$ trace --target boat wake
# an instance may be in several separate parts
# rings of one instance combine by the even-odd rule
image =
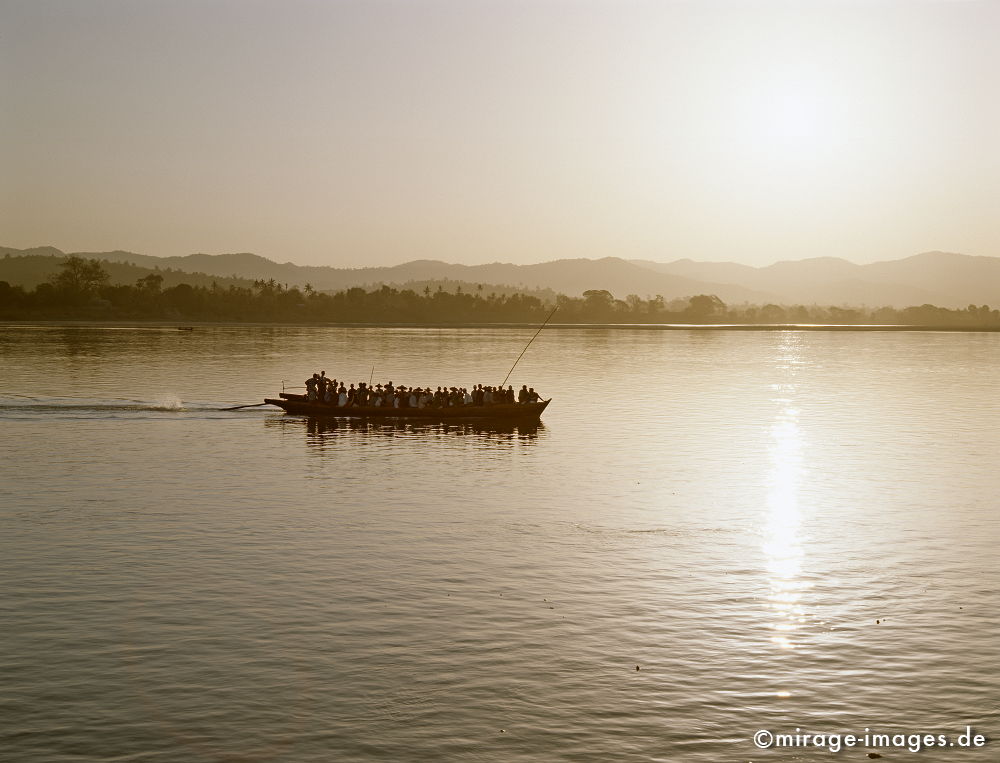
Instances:
[[[0,416],[9,418],[59,415],[79,417],[104,417],[135,416],[145,414],[162,416],[172,414],[203,415],[218,412],[228,403],[215,401],[184,401],[174,394],[163,394],[153,399],[129,398],[90,398],[63,396],[37,396],[12,393],[0,393]]]

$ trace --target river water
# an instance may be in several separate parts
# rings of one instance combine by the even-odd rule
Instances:
[[[535,341],[510,380],[553,398],[540,427],[505,430],[457,425],[375,425],[302,419],[263,407],[223,413],[219,407],[257,402],[319,370],[355,382],[370,378],[415,386],[497,384],[530,335],[530,330],[201,327],[197,330],[0,326],[0,759],[14,761],[736,761],[829,759],[826,748],[756,748],[753,733],[905,733],[1000,735],[1000,475],[1000,334],[965,333],[546,330]],[[861,743],[838,754],[852,761],[876,750],[890,760],[999,760],[1000,741],[922,753]]]

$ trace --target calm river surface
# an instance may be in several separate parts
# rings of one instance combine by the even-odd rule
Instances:
[[[220,413],[218,407],[259,401],[319,370],[356,382],[370,377],[413,385],[498,384],[532,332],[527,329],[158,328],[0,327],[0,760],[9,761],[636,761],[861,760],[876,749],[888,760],[1000,760],[1000,334],[559,330],[543,331],[510,379],[554,398],[538,429],[508,432],[450,425],[385,426],[312,421],[264,408]],[[832,756],[826,749],[756,749],[753,733],[928,733],[957,739],[967,726],[997,740],[981,748],[914,752],[863,743]]]

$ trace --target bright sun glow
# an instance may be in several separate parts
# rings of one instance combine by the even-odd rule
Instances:
[[[801,146],[821,144],[828,136],[823,135],[830,122],[829,115],[821,98],[815,93],[794,90],[777,94],[768,106],[761,126],[763,134],[785,145]]]
[[[838,85],[827,77],[802,73],[789,75],[783,73],[760,77],[737,99],[737,110],[745,147],[760,159],[769,162],[819,162],[834,158],[850,144],[851,125],[847,99],[839,91]]]

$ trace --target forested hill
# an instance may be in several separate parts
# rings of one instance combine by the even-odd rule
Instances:
[[[235,276],[302,287],[308,284],[317,291],[335,291],[354,287],[371,288],[383,285],[402,287],[412,284],[460,284],[464,291],[479,290],[480,285],[486,293],[508,294],[523,293],[543,297],[557,293],[578,296],[588,289],[606,289],[621,295],[661,296],[669,300],[700,293],[712,293],[729,302],[768,302],[772,295],[738,285],[711,283],[675,274],[660,273],[617,257],[596,259],[562,259],[527,265],[504,263],[468,265],[431,260],[416,260],[389,267],[334,268],[278,263],[250,253],[210,255],[200,254],[161,258],[121,251],[97,253],[77,252],[77,256],[111,262],[127,262],[144,267],[166,267],[224,277]],[[38,250],[16,250],[0,248],[0,254],[60,252],[47,246]]]
[[[0,280],[0,320],[149,320],[388,324],[538,323],[552,312],[552,305],[532,295],[435,290],[398,289],[385,285],[371,291],[356,287],[330,294],[307,288],[286,287],[274,281],[257,280],[250,286],[198,286],[182,283],[164,288],[165,276],[155,271],[131,284],[113,284],[101,260],[70,257],[62,262],[59,272],[32,290]],[[581,297],[557,296],[560,323],[667,324],[897,324],[913,326],[1000,330],[1000,311],[983,304],[955,310],[926,304],[900,309],[885,307],[874,309],[770,304],[729,306],[716,295],[701,294],[668,302],[659,296],[645,300],[633,294],[618,300],[608,289],[587,290]]]
[[[356,287],[370,289],[383,285],[424,287],[503,294],[526,293],[549,299],[556,293],[575,297],[594,289],[605,289],[622,298],[632,295],[647,298],[659,295],[668,301],[698,294],[714,294],[728,304],[815,304],[901,308],[909,305],[934,304],[954,309],[973,304],[1000,304],[1000,258],[943,252],[928,252],[900,259],[859,265],[837,257],[809,258],[756,267],[728,262],[701,262],[685,259],[663,262],[627,260],[615,256],[598,259],[563,259],[524,265],[505,263],[466,265],[419,259],[390,267],[334,268],[280,263],[249,253],[158,258],[124,251],[77,254],[106,262],[114,282],[130,283],[143,272],[163,272],[166,286],[178,282],[175,273],[191,273],[187,283],[249,283],[260,280],[330,292]],[[65,254],[50,246],[29,250],[0,249],[0,279],[30,288],[42,282]],[[40,258],[34,271],[15,274],[4,270],[5,254],[11,259],[27,256]],[[140,268],[119,279],[119,265]]]
[[[163,276],[162,287],[169,288],[183,283],[193,286],[226,288],[230,286],[249,288],[260,280],[281,284],[283,288],[308,287],[317,291],[335,291],[302,280],[280,281],[271,277],[249,277],[233,274],[226,276],[159,266],[163,259],[124,252],[108,252],[95,255],[79,254],[68,255],[52,247],[18,250],[0,247],[0,281],[30,289],[49,281],[60,269],[60,264],[71,256],[98,260],[109,276],[108,283],[112,285],[130,285],[151,274]],[[552,289],[526,289],[515,286],[473,282],[444,278],[435,279],[411,279],[395,285],[418,292],[427,288],[452,292],[460,291],[509,296],[519,293],[528,294],[553,303],[557,295]],[[143,262],[150,262],[149,266],[132,264],[124,260],[125,256],[138,258]],[[361,287],[376,288],[383,284],[364,282]],[[174,261],[188,258],[169,258]],[[257,259],[255,255],[244,256]],[[245,255],[231,255],[238,258]]]
[[[14,250],[0,250],[0,281],[5,281],[13,285],[32,289],[48,281],[60,271],[60,265],[69,256],[49,247],[39,250],[23,250],[29,254],[18,253]],[[252,287],[254,280],[243,277],[225,277],[196,272],[188,272],[169,268],[161,269],[108,260],[103,257],[98,258],[109,277],[109,284],[133,284],[143,277],[156,273],[163,277],[163,287],[171,287],[184,283],[194,286],[210,287],[214,283],[223,288],[231,286]]]

